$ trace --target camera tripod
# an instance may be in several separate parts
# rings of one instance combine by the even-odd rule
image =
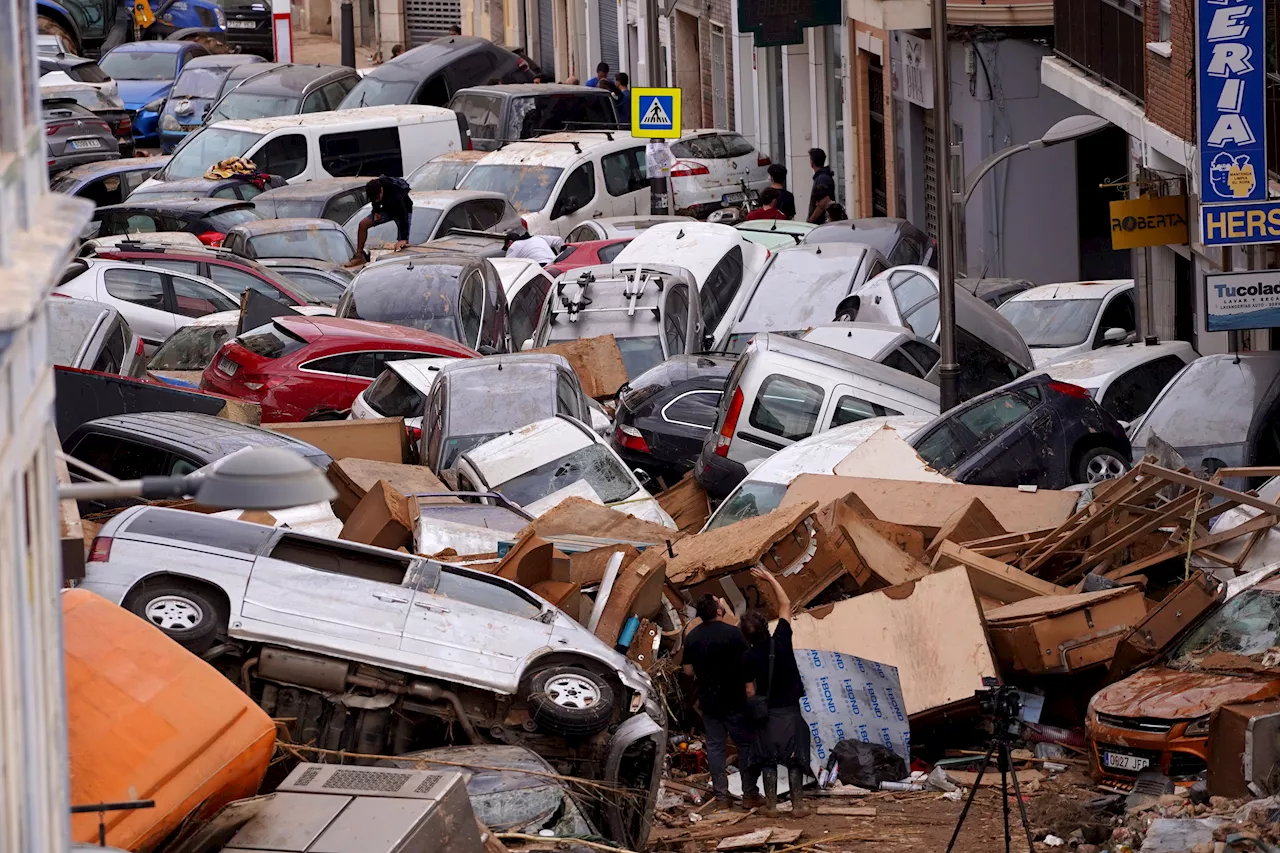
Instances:
[[[1011,733],[1018,730],[1018,716],[1021,704],[1018,695],[1007,688],[999,688],[992,691],[979,691],[978,696],[984,708],[992,708],[995,714],[990,745],[980,765],[973,785],[970,791],[946,849],[946,853],[951,853],[974,800],[984,774],[991,764],[994,755],[1001,777],[1001,799],[1003,811],[1005,853],[1011,853],[1011,838],[1010,807],[1008,799],[1008,783],[1011,775],[1022,826],[1025,833],[1030,853],[1034,853],[1034,843],[1025,805],[1016,773],[1012,768],[1011,755]]]

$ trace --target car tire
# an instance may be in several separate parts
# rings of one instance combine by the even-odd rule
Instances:
[[[233,53],[232,49],[228,47],[225,42],[209,35],[199,34],[188,38],[187,40],[198,44],[205,48],[212,55],[219,55]]]
[[[836,310],[834,318],[834,322],[855,322],[860,308],[860,297],[855,295],[846,298],[839,303]]]
[[[1094,484],[1122,476],[1130,467],[1129,459],[1124,458],[1123,454],[1110,447],[1103,446],[1092,448],[1080,456],[1073,472],[1074,482],[1078,484]]]
[[[602,677],[584,668],[576,666],[553,666],[535,673],[529,681],[526,701],[533,721],[551,731],[562,735],[581,736],[593,734],[607,727],[612,719],[614,700],[613,690]]]
[[[202,586],[174,580],[162,580],[152,583],[145,583],[129,602],[129,610],[193,653],[200,654],[212,646],[220,630],[224,629],[228,620],[214,595]]]
[[[75,56],[81,56],[80,45],[77,39],[63,25],[52,19],[44,16],[38,16],[38,30],[39,34],[54,35],[59,37]]]

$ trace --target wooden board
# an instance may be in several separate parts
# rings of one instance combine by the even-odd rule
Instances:
[[[528,525],[541,537],[550,538],[560,535],[604,538],[632,542],[661,543],[678,540],[682,535],[679,531],[634,517],[579,497],[570,497],[543,513]]]
[[[812,504],[793,506],[685,538],[675,546],[676,556],[669,561],[667,571],[669,580],[679,586],[691,584],[752,566],[761,561],[763,556],[780,542],[790,546],[791,532],[802,526],[804,521],[817,507]],[[809,534],[805,531],[802,538],[807,541]]]
[[[882,581],[884,585],[893,586],[929,575],[929,568],[901,549],[872,526],[875,522],[864,519],[856,513],[837,505],[836,518],[838,527],[853,547],[865,568]]]
[[[587,396],[597,399],[613,397],[627,380],[626,369],[614,336],[610,334],[597,337],[580,339],[551,345],[531,351],[558,354],[565,358],[575,371]]]
[[[983,618],[966,569],[952,568],[903,585],[858,596],[797,615],[792,620],[795,648],[839,651],[898,668],[907,714],[912,715],[973,699],[974,692],[983,688],[982,678],[998,676],[995,660],[988,644]]]
[[[967,788],[973,787],[977,778],[977,771],[960,771],[947,769],[946,775],[953,783]],[[1041,771],[1033,769],[1016,771],[1017,779],[1025,794],[1025,786],[1034,781],[1042,781],[1045,777]],[[993,764],[983,773],[980,787],[999,786],[1001,779],[1000,771]],[[1010,791],[1012,794],[1012,778],[1009,782]]]
[[[1068,589],[1030,575],[1017,568],[976,553],[948,540],[942,542],[933,564],[935,571],[959,565],[966,566],[969,570],[973,587],[978,594],[1007,604],[1039,596],[1054,596],[1068,594]]]
[[[695,533],[702,529],[710,515],[710,506],[706,492],[694,478],[691,471],[675,485],[658,494],[656,498],[660,505],[672,518],[681,532],[688,534]]]
[[[963,543],[1004,534],[1008,532],[980,499],[975,497],[951,514],[944,523],[928,548],[930,554],[936,554],[943,541],[949,540],[958,543]]]

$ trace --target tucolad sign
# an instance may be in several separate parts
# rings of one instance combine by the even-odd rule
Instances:
[[[1201,223],[1202,242],[1207,245],[1243,244],[1271,239],[1254,227],[1231,227],[1227,212],[1213,209],[1216,204],[1231,204],[1237,222],[1264,222],[1273,205],[1268,202],[1265,149],[1265,20],[1262,0],[1197,0],[1197,55],[1198,145],[1200,161]]]
[[[1235,273],[1210,274],[1206,276],[1206,330],[1211,331],[1226,331],[1263,328],[1280,326],[1280,271],[1250,271]]]

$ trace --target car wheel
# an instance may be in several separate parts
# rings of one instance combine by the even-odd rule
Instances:
[[[1095,447],[1083,454],[1077,464],[1075,472],[1075,483],[1093,484],[1122,476],[1129,469],[1129,461],[1118,452],[1108,447]]]
[[[220,609],[214,596],[198,586],[174,581],[163,581],[145,585],[130,601],[129,610],[159,629],[169,637],[194,653],[202,653],[212,646],[220,629],[226,625],[227,617]]]
[[[82,55],[80,51],[80,45],[74,36],[63,26],[58,22],[44,16],[38,16],[38,30],[39,34],[53,35],[59,37],[73,55],[78,56]]]
[[[188,40],[198,44],[205,48],[210,54],[217,55],[232,53],[232,51],[225,42],[212,36],[200,34],[190,37]]]
[[[841,301],[836,310],[834,318],[834,322],[852,322],[856,320],[860,307],[860,298],[857,296],[851,296]]]
[[[613,690],[603,678],[583,668],[575,666],[556,666],[537,672],[530,680],[526,700],[534,721],[552,731],[564,735],[589,735],[604,729],[611,721],[614,701]]]

